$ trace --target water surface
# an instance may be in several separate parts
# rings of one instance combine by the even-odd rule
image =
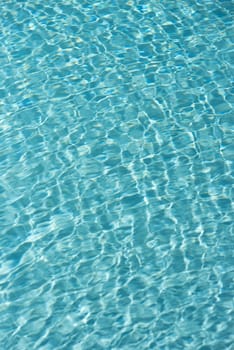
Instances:
[[[233,255],[234,249],[232,195],[233,173],[233,37],[233,1],[155,0],[141,1],[105,0],[23,1],[1,0],[0,33],[0,286],[0,348],[4,350],[132,350],[185,350],[233,350]]]

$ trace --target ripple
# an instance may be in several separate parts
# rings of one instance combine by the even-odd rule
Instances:
[[[59,3],[49,0],[45,6],[38,1],[22,3],[12,0],[2,5],[0,69],[0,213],[1,217],[0,298],[0,344],[3,349],[140,349],[232,349],[233,284],[232,185],[233,181],[232,144],[233,72],[232,10],[229,1],[182,2],[166,1],[158,2],[116,1],[107,3],[70,0]]]

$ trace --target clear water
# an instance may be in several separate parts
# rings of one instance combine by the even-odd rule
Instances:
[[[0,216],[0,348],[4,350],[93,350],[132,350],[159,349],[234,350],[233,322],[234,306],[234,240],[232,219],[233,149],[232,139],[234,90],[233,85],[233,1],[199,0],[129,0],[87,0],[39,1],[1,0],[0,33]]]

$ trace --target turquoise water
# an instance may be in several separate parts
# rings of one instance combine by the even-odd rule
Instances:
[[[234,56],[233,1],[203,0],[94,1],[88,0],[39,1],[1,0],[0,33],[0,291],[0,350],[102,350],[175,350],[179,349],[202,350],[234,350],[233,322],[234,306],[234,245],[232,204],[233,166],[233,68]]]

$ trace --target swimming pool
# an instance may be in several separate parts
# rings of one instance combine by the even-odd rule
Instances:
[[[233,5],[233,1],[203,0],[94,1],[88,0],[39,1],[1,0],[0,33],[0,241],[0,348],[4,350],[70,350],[129,350],[133,349],[172,350],[182,349],[211,350],[233,350],[233,255],[234,249],[232,205],[233,153]]]

